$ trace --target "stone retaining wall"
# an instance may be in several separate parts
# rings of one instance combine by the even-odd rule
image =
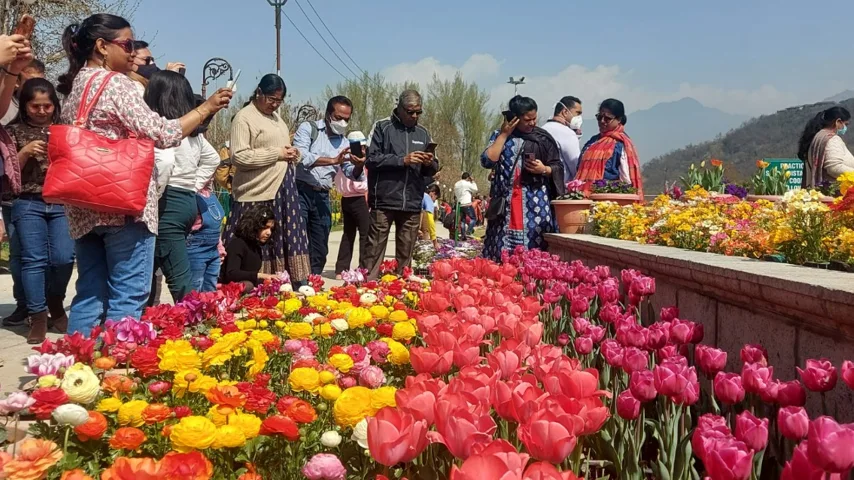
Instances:
[[[636,269],[656,278],[656,293],[646,314],[647,319],[655,317],[662,306],[678,305],[681,318],[703,323],[705,328],[705,342],[728,351],[729,371],[740,369],[739,350],[746,343],[760,343],[767,349],[777,377],[783,380],[798,379],[796,368],[811,358],[828,358],[839,368],[843,360],[854,360],[854,274],[808,268],[636,243],[587,235],[549,234],[547,238],[552,252],[567,261],[581,260],[590,265],[610,265],[613,275],[626,268]],[[854,395],[840,379],[839,384],[828,396],[829,413],[842,422],[854,422]],[[807,408],[813,416],[821,414],[820,395],[810,393]]]

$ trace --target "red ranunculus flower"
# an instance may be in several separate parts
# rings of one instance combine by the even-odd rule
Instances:
[[[286,410],[285,415],[289,417],[299,424],[308,424],[314,422],[317,418],[317,414],[314,408],[307,402],[299,399],[292,403]]]
[[[157,355],[157,348],[149,347],[148,346],[138,348],[131,354],[130,361],[132,367],[144,377],[154,376],[160,374],[159,362],[160,360]]]
[[[33,392],[31,397],[36,401],[28,410],[40,420],[45,420],[49,419],[53,411],[59,406],[68,402],[68,396],[60,387],[49,387],[47,388],[41,388]]]
[[[291,441],[296,441],[300,439],[299,429],[295,421],[287,416],[281,415],[275,415],[269,417],[262,422],[260,430],[260,434],[266,436],[274,436],[279,435]]]

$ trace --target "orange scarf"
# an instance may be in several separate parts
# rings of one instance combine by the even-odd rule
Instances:
[[[580,161],[580,167],[575,179],[585,181],[588,185],[588,190],[593,182],[603,179],[607,162],[614,156],[614,151],[618,141],[623,143],[628,163],[630,180],[633,186],[637,188],[637,194],[643,197],[642,181],[638,156],[630,137],[625,132],[625,127],[621,124],[616,129],[600,134],[600,138],[586,149]]]

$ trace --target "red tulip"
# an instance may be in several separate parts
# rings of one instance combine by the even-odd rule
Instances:
[[[426,448],[428,444],[427,432],[428,428],[427,422],[423,420],[416,420],[413,416],[406,414],[395,408],[385,407],[378,412],[374,417],[368,419],[368,439],[370,454],[378,463],[390,467],[400,463],[408,463],[420,455]]]
[[[519,423],[530,417],[537,409],[544,393],[540,388],[533,384],[524,381],[508,382],[504,382],[498,381],[495,385],[491,393],[491,403],[500,417],[505,420]]]
[[[624,390],[618,397],[616,401],[616,410],[618,415],[622,418],[628,420],[634,420],[638,418],[640,414],[641,402],[633,396],[631,390]]]
[[[562,463],[572,452],[575,448],[577,439],[574,433],[578,427],[571,416],[561,415],[559,409],[551,408],[543,408],[535,413],[527,422],[518,427],[518,437],[525,446],[527,451],[536,459],[556,464]]]
[[[745,396],[745,389],[743,388],[741,376],[735,373],[718,372],[713,381],[713,389],[715,396],[723,403],[729,405],[734,405],[743,401]]]
[[[728,441],[724,440],[715,444],[714,448],[710,449],[707,455],[707,459],[705,463],[709,477],[716,480],[747,480],[751,475],[753,468],[753,453],[744,443],[732,440]]]
[[[778,410],[778,423],[781,434],[788,439],[798,441],[806,437],[808,433],[810,420],[806,410],[802,407],[785,407]]]
[[[700,369],[707,377],[712,378],[719,372],[725,368],[727,361],[727,354],[725,351],[700,344],[695,346],[695,359]]]
[[[672,359],[668,359],[658,365],[653,369],[655,389],[661,394],[672,398],[682,394],[687,387],[689,382],[687,366],[680,361]]]
[[[841,370],[841,375],[844,382],[849,388],[854,389],[854,363],[847,360],[843,362]]]
[[[481,405],[471,405],[463,400],[456,394],[446,394],[436,405],[436,432],[430,432],[429,437],[436,443],[443,443],[456,458],[465,459],[471,455],[474,448],[490,444],[496,425],[490,414],[490,407]]]
[[[514,350],[499,348],[487,355],[487,363],[492,369],[500,373],[502,380],[507,380],[525,369],[524,360],[520,352]]]
[[[525,470],[524,475],[521,480],[580,480],[573,472],[569,471],[560,472],[554,465],[545,462],[533,463]]]
[[[453,365],[454,351],[450,350],[439,352],[441,350],[430,347],[412,347],[410,350],[410,359],[412,366],[416,373],[427,373],[437,376],[447,374]]]
[[[577,355],[586,355],[590,354],[593,350],[593,342],[592,338],[585,336],[580,336],[575,339],[574,345]]]
[[[693,336],[689,343],[695,344],[699,344],[703,341],[705,332],[704,329],[704,324],[700,323],[695,323],[693,330]]]
[[[766,349],[760,345],[748,344],[742,348],[740,355],[742,362],[746,364],[755,363],[761,364],[763,367],[768,365],[768,354]]]
[[[497,440],[485,447],[481,452],[466,459],[460,467],[453,465],[450,476],[450,480],[511,480],[521,478],[524,469],[530,457],[526,454],[519,454],[514,447],[504,440]]]
[[[672,341],[678,344],[686,344],[691,342],[694,334],[693,330],[694,328],[694,323],[689,321],[683,321],[675,318],[671,323],[670,337]]]
[[[743,442],[750,448],[756,452],[764,450],[768,442],[768,427],[769,421],[765,418],[760,419],[751,414],[749,411],[745,411],[738,415],[736,422],[735,435],[736,439]]]
[[[854,467],[854,428],[848,425],[840,425],[830,417],[822,416],[810,423],[808,435],[809,446],[807,451],[808,457],[811,463],[830,473],[844,473]]]
[[[630,379],[630,390],[633,396],[642,402],[648,402],[653,400],[656,398],[657,394],[654,383],[654,376],[652,371],[648,370],[639,370],[632,373]]]
[[[419,386],[412,388],[408,387],[396,391],[395,396],[396,403],[402,412],[412,415],[416,420],[425,420],[430,427],[434,422],[434,411],[437,398],[436,393]]]
[[[669,322],[679,317],[679,309],[675,305],[670,307],[663,307],[660,312],[660,321],[665,322]]]
[[[843,475],[837,473],[831,474],[812,464],[808,456],[809,442],[805,440],[800,443],[795,450],[790,461],[786,463],[786,465],[780,477],[781,480],[842,480]],[[843,476],[847,479],[847,475]]]
[[[622,364],[622,369],[628,374],[649,368],[649,357],[647,352],[634,347],[628,347],[624,350],[624,354]]]
[[[453,364],[461,369],[465,367],[479,363],[481,361],[480,352],[480,345],[477,343],[469,341],[461,341],[454,347],[453,354]]]
[[[772,382],[773,374],[773,367],[764,367],[758,363],[747,363],[743,365],[742,374],[742,382],[745,389],[748,393],[758,394],[765,390],[770,382]]]
[[[806,403],[806,391],[802,385],[796,380],[780,383],[777,393],[777,401],[781,407],[794,406],[804,406]]]
[[[832,363],[826,359],[810,359],[806,361],[806,367],[804,370],[797,368],[803,383],[807,389],[817,392],[826,392],[832,390],[836,385],[838,379],[836,370]]]

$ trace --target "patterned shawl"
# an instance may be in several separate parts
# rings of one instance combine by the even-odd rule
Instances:
[[[0,172],[0,176],[6,176],[3,182],[3,189],[9,188],[15,197],[21,193],[21,179],[20,166],[17,157],[17,151],[15,143],[4,127],[0,127],[0,158],[3,164],[3,172]]]
[[[811,143],[808,153],[807,161],[803,162],[805,170],[802,179],[802,189],[813,188],[819,185],[824,181],[823,176],[824,164],[826,156],[826,148],[829,141],[837,133],[827,129],[822,129],[816,134]]]
[[[600,138],[586,149],[579,163],[579,169],[575,179],[584,181],[590,184],[595,181],[603,179],[607,162],[613,157],[615,148],[618,141],[623,143],[628,162],[630,179],[633,186],[637,188],[638,195],[643,196],[642,182],[639,159],[631,138],[625,132],[625,127],[621,124],[616,129],[600,134]]]

